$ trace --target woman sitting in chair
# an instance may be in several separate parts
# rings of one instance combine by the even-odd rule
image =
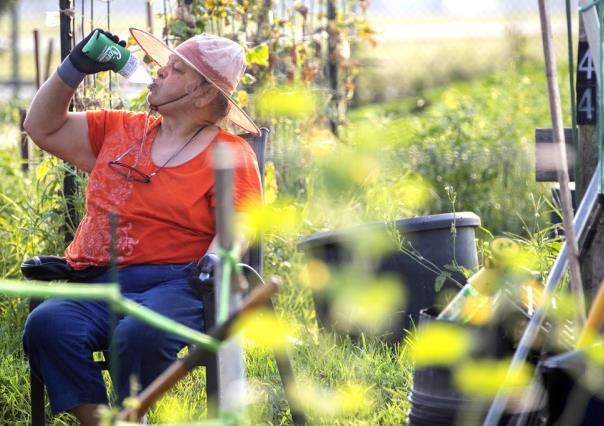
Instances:
[[[159,112],[159,119],[148,114],[104,110],[81,113],[68,112],[68,106],[78,85],[86,75],[109,69],[110,65],[95,62],[82,53],[82,48],[91,35],[80,42],[35,96],[25,122],[25,129],[39,147],[90,174],[86,195],[86,213],[65,253],[67,264],[76,274],[80,271],[101,271],[87,281],[97,283],[108,282],[111,246],[109,212],[118,212],[117,240],[118,274],[122,295],[198,331],[203,328],[203,307],[200,298],[187,282],[199,259],[208,273],[215,263],[214,183],[211,148],[218,141],[228,143],[234,158],[234,198],[236,211],[241,211],[246,204],[261,201],[261,184],[254,152],[244,140],[221,129],[218,123],[225,119],[252,133],[259,133],[257,126],[230,98],[245,69],[245,50],[232,40],[208,35],[195,36],[172,50],[147,32],[132,29],[131,33],[143,50],[161,67],[149,88],[148,109]],[[180,338],[158,330],[127,316],[119,318],[114,333],[110,335],[110,314],[107,303],[96,301],[49,299],[33,310],[27,319],[23,340],[32,370],[46,383],[53,413],[70,411],[85,425],[98,423],[97,407],[108,402],[100,367],[93,362],[92,352],[107,349],[113,340],[118,346],[119,376],[112,378],[121,402],[129,394],[133,375],[144,388],[175,360],[177,353],[187,342]],[[238,237],[238,246],[244,249],[246,243]],[[118,37],[103,32],[117,43]]]

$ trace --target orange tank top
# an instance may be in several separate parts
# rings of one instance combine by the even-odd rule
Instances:
[[[246,141],[223,130],[218,133],[209,146],[193,158],[175,167],[166,166],[146,184],[129,180],[109,168],[108,162],[118,157],[142,139],[146,114],[109,110],[87,112],[88,134],[91,146],[96,158],[96,163],[90,175],[86,193],[86,213],[78,227],[72,242],[64,252],[68,262],[74,269],[83,269],[87,267],[108,265],[110,257],[110,227],[109,214],[112,210],[118,213],[117,241],[118,261],[121,265],[144,264],[188,263],[199,258],[205,253],[215,234],[214,207],[214,177],[211,150],[212,145],[218,141],[228,143],[234,157],[234,201],[236,210],[241,210],[251,203],[260,202],[262,197],[260,179],[255,154]],[[148,175],[159,168],[151,159],[151,146],[158,129],[159,119],[152,117],[150,121],[148,135],[141,148],[137,168]],[[140,150],[137,146],[119,161],[133,166]]]

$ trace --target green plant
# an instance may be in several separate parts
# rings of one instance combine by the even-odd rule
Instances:
[[[55,159],[37,157],[30,165],[31,169],[29,173],[22,173],[18,150],[14,145],[0,149],[0,237],[3,241],[0,245],[0,278],[22,278],[18,267],[24,259],[39,254],[61,254],[64,246],[63,231],[65,225],[64,214],[64,200],[61,196],[63,169]],[[0,357],[3,361],[0,366],[0,423],[9,424],[27,424],[29,417],[29,400],[28,383],[29,369],[21,347],[22,326],[28,311],[28,300],[0,298]],[[56,417],[53,424],[62,425],[72,424],[73,419],[66,415]]]
[[[201,32],[208,32],[238,40],[246,49],[247,71],[242,80],[243,90],[235,95],[241,104],[247,104],[248,94],[268,85],[299,82],[322,87],[330,92],[330,101],[322,111],[335,123],[343,119],[347,103],[354,91],[354,79],[358,67],[350,54],[352,46],[363,40],[370,40],[373,33],[366,18],[367,3],[362,0],[349,0],[340,3],[332,0],[322,1],[308,6],[296,2],[289,4],[272,0],[255,1],[243,0],[194,0],[179,5],[169,24],[169,33],[183,40]]]
[[[370,120],[374,127],[387,129],[386,148],[392,157],[391,163],[398,164],[399,173],[414,171],[424,179],[435,195],[427,200],[424,210],[434,214],[449,209],[446,187],[455,190],[457,211],[469,210],[478,214],[487,228],[496,233],[504,232],[529,233],[547,223],[549,208],[541,203],[535,206],[535,199],[549,197],[548,185],[535,182],[534,170],[534,148],[533,135],[535,127],[546,127],[549,122],[547,103],[537,94],[544,85],[544,73],[540,65],[532,64],[503,71],[470,83],[457,83],[445,89],[427,93],[415,103],[426,105],[418,110],[409,102],[388,104],[377,110],[374,106],[351,113],[351,123],[359,123]],[[560,85],[563,97],[568,97],[568,87]]]

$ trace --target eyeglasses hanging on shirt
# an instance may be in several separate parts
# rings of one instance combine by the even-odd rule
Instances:
[[[108,162],[108,167],[117,173],[125,177],[129,181],[134,181],[142,183],[150,183],[152,177],[156,175],[172,160],[189,145],[200,132],[208,126],[202,126],[184,143],[158,168],[153,172],[148,174],[143,172],[137,168],[143,149],[144,142],[146,138],[148,130],[148,126],[149,114],[147,114],[142,139],[131,146],[123,153],[115,159]],[[137,146],[140,147],[133,166],[120,161]]]

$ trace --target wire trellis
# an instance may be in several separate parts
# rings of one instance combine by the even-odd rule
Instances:
[[[134,4],[127,4],[118,0],[75,0],[73,8],[75,14],[73,22],[78,27],[74,29],[74,46],[96,28],[101,28],[108,31],[113,32],[121,38],[127,39],[129,35],[128,30],[130,26],[142,27],[148,30],[154,28],[153,21],[154,17],[152,0],[140,0]],[[76,94],[74,106],[76,111],[81,111],[103,107],[112,108],[121,108],[123,104],[121,97],[121,85],[119,79],[114,76],[111,71],[100,75],[94,74],[86,78]],[[129,7],[137,6],[140,10],[141,4],[147,7],[146,20],[125,18],[125,13]],[[160,13],[163,17],[164,27],[168,26],[168,16],[172,14],[170,5],[173,1],[163,0],[163,9]],[[162,33],[166,41],[167,28],[163,28]],[[133,13],[132,16],[141,16],[141,13]],[[118,13],[117,18],[113,17],[114,13]]]

